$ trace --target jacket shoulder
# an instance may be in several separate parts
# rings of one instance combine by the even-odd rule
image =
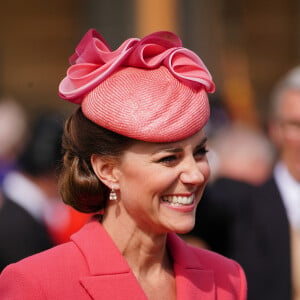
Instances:
[[[206,249],[204,249],[189,245],[190,250],[194,252],[197,258],[199,263],[203,269],[213,270],[215,279],[219,286],[222,286],[223,283],[229,281],[233,283],[233,286],[239,287],[241,291],[240,295],[246,295],[247,291],[247,282],[245,274],[243,268],[234,260],[226,257],[222,255]],[[241,299],[247,299],[242,297]]]
[[[64,292],[66,295],[66,299],[71,299],[75,293],[80,294],[82,291],[78,279],[80,275],[84,275],[88,273],[86,265],[83,261],[84,259],[76,245],[72,242],[68,242],[26,258],[16,263],[7,266],[0,275],[0,294],[4,296],[4,299],[28,300],[31,299],[45,299],[49,296],[52,299],[57,299],[57,293],[61,290],[61,286],[64,285]]]
[[[201,263],[202,266],[209,269],[228,268],[230,269],[235,268],[239,265],[237,262],[231,259],[213,251],[205,249],[190,245],[188,245],[188,246],[192,252],[196,255]]]
[[[79,261],[83,260],[82,255],[76,245],[72,242],[69,242],[62,244],[44,251],[25,258],[15,263],[9,265],[3,270],[1,274],[0,279],[7,273],[15,273],[30,274],[30,276],[36,276],[42,278],[48,278],[55,275],[59,273],[59,269],[63,274],[74,272]]]

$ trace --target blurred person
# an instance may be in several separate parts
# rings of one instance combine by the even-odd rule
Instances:
[[[267,299],[278,300],[300,300],[300,143],[300,68],[297,67],[284,76],[274,88],[271,96],[269,120],[269,134],[276,147],[276,162],[272,172],[267,180],[259,185],[253,185],[240,181],[224,177],[219,178],[208,187],[197,210],[196,225],[191,235],[195,237],[203,239],[208,247],[238,261],[244,268],[248,282],[248,300],[263,300]]]
[[[64,165],[60,179],[60,188],[64,201],[81,211],[97,213],[95,217],[78,232],[73,235],[71,241],[7,267],[0,276],[0,294],[7,299],[114,299],[220,299],[225,300],[246,299],[246,282],[243,271],[237,263],[216,253],[187,245],[177,234],[189,231],[194,225],[196,208],[209,177],[209,167],[206,156],[206,135],[203,128],[209,119],[209,106],[207,92],[214,92],[214,85],[211,76],[202,61],[194,52],[182,47],[181,41],[174,33],[162,31],[151,34],[141,39],[133,38],[126,40],[116,51],[111,51],[102,36],[95,30],[89,30],[78,45],[75,53],[71,58],[72,65],[60,84],[59,91],[62,98],[80,105],[67,121],[63,137]]]
[[[282,233],[289,239],[286,243],[282,245],[282,253],[286,258],[286,266],[283,270],[291,281],[289,286],[287,283],[286,286],[291,288],[291,299],[296,300],[300,300],[300,67],[296,67],[286,75],[274,90],[270,119],[270,135],[278,149],[278,161],[274,169],[273,177],[265,187],[265,191],[274,191],[274,200],[281,201],[280,212],[282,212]]]
[[[55,244],[46,225],[46,218],[51,209],[58,201],[56,169],[61,158],[60,149],[62,129],[62,120],[57,119],[57,115],[48,115],[41,115],[34,120],[24,147],[17,160],[17,168],[8,172],[4,178],[3,183],[3,204],[0,209],[0,270],[10,263],[15,262],[25,257],[49,248]]]
[[[28,123],[27,115],[24,110],[13,98],[8,97],[4,97],[0,99],[0,189],[1,189],[3,180],[6,173],[11,170],[16,168],[16,161],[19,155],[22,150],[26,138]]]
[[[58,173],[61,162],[61,138],[63,130],[63,116],[57,113],[49,112],[43,112],[33,119],[32,124],[28,127],[31,131],[28,135],[22,151],[16,161],[16,167],[8,172],[4,178],[3,182],[2,201],[0,201],[0,271],[8,264],[15,262],[23,258],[69,240],[70,235],[82,227],[90,217],[90,215],[77,212],[72,208],[62,203],[58,190]]]
[[[240,123],[231,123],[215,131],[210,139],[209,144],[210,149],[208,157],[211,168],[211,180],[215,180],[220,177],[225,177],[246,182],[250,184],[258,185],[264,182],[270,174],[273,167],[275,156],[275,151],[272,144],[265,134],[259,130]]]

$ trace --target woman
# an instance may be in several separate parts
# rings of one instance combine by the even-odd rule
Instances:
[[[70,242],[28,258],[6,268],[0,278],[0,293],[6,299],[212,299],[246,299],[246,281],[242,269],[236,262],[208,251],[188,246],[175,234],[189,232],[194,227],[195,211],[210,173],[206,155],[206,137],[203,129],[209,117],[209,106],[206,92],[214,92],[214,84],[206,67],[195,53],[182,47],[180,39],[171,32],[156,32],[142,39],[127,39],[116,51],[111,51],[100,34],[91,29],[82,39],[71,59],[72,65],[60,85],[59,92],[62,98],[81,105],[66,123],[63,140],[64,164],[60,181],[60,188],[64,201],[81,211],[99,213],[77,233],[73,235]]]

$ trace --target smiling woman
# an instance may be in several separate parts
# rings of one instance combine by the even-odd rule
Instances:
[[[96,213],[95,217],[77,233],[73,235],[70,242],[31,257],[6,268],[0,276],[0,293],[6,299],[117,299],[169,299],[203,299],[246,300],[246,282],[243,270],[236,262],[211,252],[190,246],[178,237],[176,233],[186,233],[193,228],[195,221],[195,211],[209,177],[210,171],[206,156],[206,136],[203,128],[209,119],[209,108],[207,92],[213,92],[215,87],[210,74],[201,60],[194,52],[182,47],[180,39],[172,32],[156,32],[142,39],[127,39],[116,51],[111,51],[101,35],[94,30],[90,30],[82,39],[70,60],[72,64],[60,85],[59,92],[62,98],[80,105],[66,122],[63,138],[64,159],[60,182],[60,190],[64,201],[81,211]]]
[[[135,227],[150,235],[160,234],[173,231],[182,233],[192,230],[195,218],[194,213],[209,176],[209,168],[205,153],[197,154],[197,148],[203,144],[204,134],[202,130],[196,134],[179,142],[163,144],[159,143],[137,142],[125,152],[120,163],[110,167],[101,158],[92,160],[95,172],[102,181],[109,185],[111,181],[115,181],[115,187],[117,191],[118,199],[123,199],[117,203],[108,203],[109,208],[103,219],[103,227],[107,226],[109,231],[112,226],[119,226],[117,222],[127,225],[125,230],[134,232]],[[130,231],[129,223],[134,227]],[[107,222],[111,223],[108,227]]]

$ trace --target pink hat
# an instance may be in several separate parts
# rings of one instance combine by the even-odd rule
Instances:
[[[131,138],[151,142],[170,142],[183,139],[192,135],[201,129],[206,123],[209,117],[209,105],[206,92],[214,92],[215,86],[209,72],[200,58],[193,52],[183,47],[179,38],[171,32],[162,31],[151,34],[142,39],[133,38],[126,40],[116,51],[111,51],[101,35],[96,30],[90,29],[77,46],[75,54],[70,58],[71,67],[67,70],[67,75],[61,82],[59,86],[59,93],[60,97],[76,104],[81,104],[84,115],[93,122],[105,128]]]

